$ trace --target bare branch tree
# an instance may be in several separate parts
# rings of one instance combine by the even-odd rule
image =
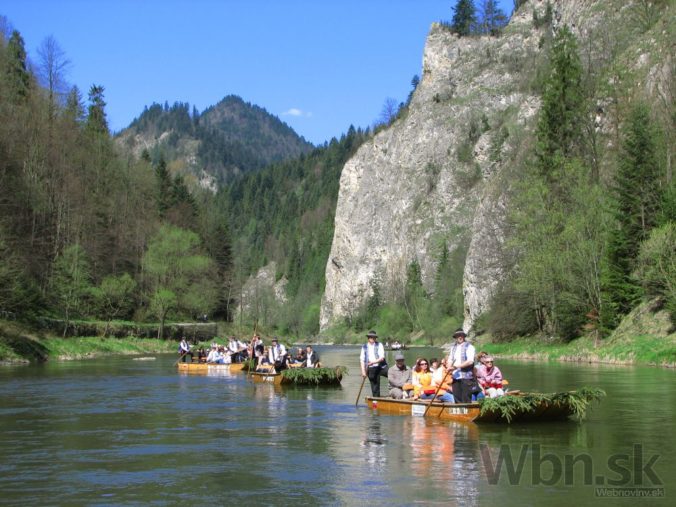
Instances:
[[[51,35],[44,39],[37,51],[39,56],[38,73],[41,84],[49,91],[49,114],[50,122],[54,115],[57,102],[62,102],[68,90],[67,84],[65,80],[65,76],[71,64],[70,60],[66,58],[65,52],[63,51],[54,37]]]
[[[375,126],[382,125],[389,125],[395,120],[399,110],[399,104],[397,100],[391,97],[386,98],[384,103],[379,117],[377,121],[375,122]]]

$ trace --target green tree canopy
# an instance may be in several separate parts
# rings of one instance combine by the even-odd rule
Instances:
[[[215,279],[215,267],[213,261],[201,252],[201,241],[196,233],[165,224],[151,240],[143,259],[143,266],[148,287],[148,295],[153,307],[157,309],[162,326],[168,310],[175,308],[179,315],[191,317],[210,313],[216,302],[217,294]],[[169,297],[168,292],[174,293],[174,297]]]
[[[472,0],[459,0],[453,9],[454,14],[451,22],[453,30],[461,36],[467,36],[471,34],[476,24],[476,10]]]

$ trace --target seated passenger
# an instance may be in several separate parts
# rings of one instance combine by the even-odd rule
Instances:
[[[498,367],[494,366],[494,362],[492,357],[488,355],[481,356],[481,364],[477,367],[476,372],[478,382],[488,397],[493,398],[504,395],[502,374]]]
[[[264,346],[262,353],[257,359],[256,370],[258,372],[268,373],[273,371],[273,366],[269,360],[269,346]]]
[[[296,350],[296,354],[294,356],[289,362],[292,364],[305,366],[306,359],[306,355],[305,350],[301,349],[303,348],[298,347]]]
[[[450,374],[446,375],[448,370],[446,369],[444,360],[443,360],[432,374],[432,381],[429,389],[424,390],[422,396],[421,394],[420,399],[433,399],[445,403],[454,403],[455,400],[451,392],[451,385],[453,380]],[[436,393],[436,399],[434,397]]]
[[[409,398],[413,395],[412,373],[411,369],[405,364],[405,359],[402,353],[395,354],[395,367],[388,368],[389,393],[392,398],[397,399]]]
[[[222,363],[220,364],[231,364],[232,362],[232,356],[227,349],[223,346],[219,346],[219,354],[220,352],[222,359]]]
[[[206,358],[206,362],[210,364],[215,364],[217,361],[219,357],[218,350],[218,348],[216,344],[212,344],[210,351]]]
[[[425,389],[430,389],[432,379],[432,375],[428,368],[429,364],[425,358],[419,358],[417,361],[412,373],[412,383],[414,387],[414,394],[412,399],[418,399],[423,394]]]
[[[314,351],[311,345],[306,345],[306,362],[305,367],[320,367],[320,359],[318,353]]]
[[[430,361],[430,372],[434,373],[439,367],[440,364],[438,358],[432,358]]]

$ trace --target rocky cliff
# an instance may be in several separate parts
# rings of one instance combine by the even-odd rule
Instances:
[[[501,37],[458,37],[439,24],[433,24],[424,48],[422,78],[405,115],[364,145],[344,167],[340,183],[333,242],[326,269],[326,288],[322,303],[320,325],[322,329],[356,313],[372,293],[375,282],[387,298],[396,298],[404,283],[407,266],[416,258],[421,267],[423,284],[431,292],[441,244],[451,249],[469,246],[464,272],[465,328],[469,328],[489,304],[497,284],[504,278],[507,264],[503,252],[510,171],[518,170],[525,147],[531,146],[540,97],[533,89],[547,31],[566,24],[588,45],[585,64],[593,66],[596,58],[604,58],[609,53],[601,46],[614,36],[611,32],[627,14],[628,2],[583,0],[552,1],[551,21],[547,21],[547,1],[531,0],[520,7]],[[601,117],[598,128],[603,129]]]

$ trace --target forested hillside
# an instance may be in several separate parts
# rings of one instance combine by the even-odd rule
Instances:
[[[346,135],[296,160],[272,165],[261,171],[235,180],[215,197],[227,217],[233,239],[236,286],[241,287],[246,276],[273,261],[277,268],[276,279],[285,278],[287,303],[281,304],[270,292],[270,287],[263,288],[254,301],[250,316],[266,325],[274,325],[282,332],[289,332],[298,335],[318,332],[319,304],[324,288],[324,273],[333,234],[333,223],[340,176],[343,165],[370,134],[350,127]]]
[[[275,305],[274,317],[266,325],[298,333],[316,331],[324,270],[333,228],[333,217],[341,167],[368,134],[351,128],[346,135],[293,160],[261,168],[266,159],[287,158],[308,148],[292,131],[260,109],[232,96],[198,116],[187,104],[150,107],[130,128],[153,136],[171,131],[168,139],[135,157],[113,140],[107,124],[104,87],[92,84],[85,101],[76,87],[66,86],[59,69],[66,58],[53,38],[44,40],[45,58],[31,69],[21,35],[16,29],[0,41],[0,317],[31,320],[51,317],[65,322],[65,333],[74,319],[133,320],[154,322],[207,316],[223,320],[232,320],[242,286],[253,272],[273,259],[278,264],[278,276],[287,278],[291,305],[283,313]],[[254,172],[235,177],[215,194],[187,184],[182,172],[176,168],[177,151],[171,151],[197,132],[202,134],[201,152],[205,160],[221,160],[227,152]],[[241,153],[226,148],[227,143],[251,137]],[[254,312],[238,316],[248,322],[260,319],[260,314]],[[270,142],[276,136],[291,138],[289,145]],[[256,158],[246,161],[245,152]]]
[[[162,157],[166,160],[171,172],[199,177],[204,174],[212,176],[218,184],[222,185],[231,180],[233,176],[258,170],[271,163],[294,158],[311,150],[312,145],[296,134],[290,127],[262,108],[243,101],[240,97],[231,95],[200,113],[187,103],[155,104],[145,108],[141,115],[117,136],[119,143],[138,157],[147,150],[151,160],[156,163]]]

